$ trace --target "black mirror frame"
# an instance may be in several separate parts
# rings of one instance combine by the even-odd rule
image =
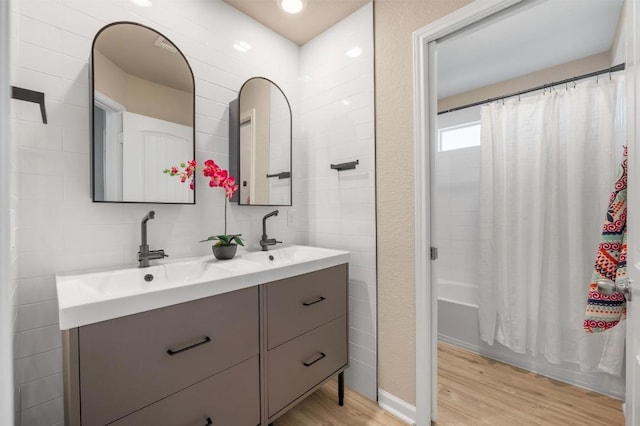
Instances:
[[[195,96],[195,77],[191,66],[186,57],[176,44],[162,33],[146,25],[131,21],[117,21],[106,25],[99,30],[92,41],[90,59],[88,68],[90,84],[90,101],[89,108],[91,109],[90,132],[90,137],[91,141],[90,148],[90,157],[91,161],[90,168],[90,181],[92,202],[103,203],[153,204],[163,204],[192,205],[196,205],[196,184],[194,178],[193,198],[193,202],[164,202],[142,201],[128,201],[96,200],[95,195],[96,191],[94,174],[95,166],[95,142],[94,138],[95,114],[94,110],[95,100],[94,65],[94,57],[95,43],[102,32],[113,26],[124,24],[135,25],[152,31],[167,40],[174,46],[185,62],[190,72],[193,86],[192,107],[192,148],[195,160],[196,154],[196,146],[195,139],[196,135],[195,122],[196,109]]]

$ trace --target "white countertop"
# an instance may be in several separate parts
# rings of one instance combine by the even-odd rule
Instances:
[[[167,261],[145,268],[130,266],[105,270],[55,275],[59,307],[59,327],[63,330],[216,295],[347,263],[349,259],[349,252],[337,250],[304,246],[288,246],[264,252],[241,252],[232,260],[216,260],[212,255],[195,258]],[[154,276],[151,281],[144,280],[147,275]]]

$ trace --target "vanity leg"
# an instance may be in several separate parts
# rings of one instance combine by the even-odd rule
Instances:
[[[338,376],[338,398],[339,406],[343,406],[344,404],[344,372],[340,372]]]

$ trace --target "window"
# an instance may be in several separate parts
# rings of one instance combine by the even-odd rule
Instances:
[[[442,152],[447,151],[476,146],[480,146],[480,122],[478,121],[461,125],[443,128],[438,130],[438,151]]]

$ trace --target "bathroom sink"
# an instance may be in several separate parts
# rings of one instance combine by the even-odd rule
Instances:
[[[155,265],[144,268],[129,266],[107,270],[55,275],[58,296],[60,328],[63,330],[175,304],[215,295],[294,276],[345,263],[349,260],[349,253],[344,251],[295,245],[277,248],[266,252],[241,252],[232,260],[217,260],[210,256],[180,260],[162,261]]]
[[[306,246],[295,245],[281,248],[272,249],[268,251],[250,252],[246,253],[241,256],[243,260],[245,260],[269,267],[275,267],[302,262],[305,262],[323,259],[335,254],[336,250]]]

